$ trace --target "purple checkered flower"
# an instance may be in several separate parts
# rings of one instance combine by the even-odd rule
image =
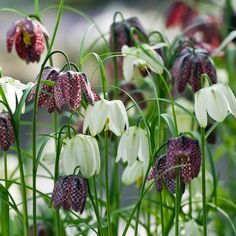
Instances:
[[[88,185],[87,181],[84,177],[76,175],[70,175],[68,176],[64,176],[59,178],[55,184],[51,199],[51,201],[54,205],[55,208],[59,210],[62,206],[65,211],[72,209],[76,212],[80,212],[80,214],[82,214],[84,210],[85,206],[88,189]]]
[[[216,71],[214,64],[212,60],[204,49],[193,49],[189,47],[186,47],[178,54],[173,63],[171,72],[172,76],[173,83],[176,90],[180,93],[184,91],[188,83],[190,84],[194,93],[201,89],[201,74],[207,74],[212,83],[215,84],[217,80]]]
[[[187,184],[194,178],[198,176],[200,170],[201,162],[201,153],[198,141],[187,137],[185,136],[180,136],[180,137],[168,140],[168,144],[166,156],[166,167],[169,171],[168,172],[171,178],[176,178],[176,170],[175,166],[179,166],[180,164],[180,177],[181,181],[185,184]]]
[[[37,62],[40,60],[40,56],[43,52],[45,48],[45,42],[43,38],[48,37],[48,33],[46,29],[41,24],[41,23],[36,20],[31,19],[28,17],[22,19],[15,22],[8,31],[7,34],[7,48],[8,52],[12,51],[13,44],[15,43],[15,48],[17,53],[19,57],[27,62],[27,63],[32,62]]]
[[[7,151],[9,149],[10,145],[14,143],[15,142],[15,138],[14,131],[10,118],[9,114],[7,112],[4,112],[0,113],[0,145],[2,150]]]
[[[138,30],[146,37],[146,34],[143,27],[141,23],[137,17],[132,17],[126,20],[123,20],[119,22],[114,22],[111,26],[110,42],[110,46],[114,52],[120,52],[122,47],[122,46],[126,45],[130,47],[133,46],[134,46],[134,42],[131,36],[131,29],[132,27],[137,29]],[[138,35],[134,35],[137,37],[138,39]]]
[[[152,169],[147,178],[147,180],[149,180],[154,179],[157,191],[161,192],[163,190],[163,186],[164,184],[167,188],[169,192],[174,193],[176,192],[176,180],[169,175],[169,172],[166,165],[166,155],[164,155],[158,158],[157,158]],[[183,193],[185,190],[185,185],[181,180],[180,184],[181,192]]]
[[[54,82],[54,84],[50,85],[45,81],[42,86],[40,91],[39,98],[38,107],[46,107],[49,113],[55,111],[62,112],[63,108],[67,107],[70,111],[74,111],[79,108],[82,97],[82,91],[87,99],[89,104],[93,104],[94,101],[100,100],[100,97],[98,96],[88,80],[87,79],[84,73],[74,72],[73,71],[59,72],[59,69],[50,67],[45,67],[42,76],[42,81],[47,80]],[[35,89],[33,89],[29,96],[28,101],[32,100],[35,94]]]

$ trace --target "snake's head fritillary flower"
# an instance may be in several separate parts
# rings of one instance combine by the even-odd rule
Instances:
[[[20,101],[23,94],[23,91],[27,89],[33,85],[32,83],[24,84],[22,83],[18,80],[16,80],[10,77],[5,77],[5,76],[0,78],[0,85],[3,91],[7,101],[12,113],[14,113],[17,107],[17,103]],[[0,112],[5,111],[7,110],[5,106],[1,103],[0,104]],[[0,97],[0,101],[2,101],[1,95]]]
[[[97,140],[93,137],[88,135],[78,134],[76,135],[70,139],[69,138],[64,141],[64,146],[61,155],[63,171],[68,175],[73,173],[75,168],[79,167],[81,173],[84,177],[89,178],[94,175],[98,174],[100,171],[100,155]]]
[[[197,14],[197,11],[193,9],[184,2],[182,1],[176,1],[168,8],[166,16],[166,25],[167,27],[180,26],[182,29],[186,27],[194,19]]]
[[[220,26],[222,23],[220,19],[216,17],[208,15],[209,16],[200,16],[195,18],[193,22],[192,21],[193,26],[190,25],[190,29],[185,32],[185,35],[193,39],[191,40],[196,44],[202,44],[206,49],[208,45],[209,51],[212,51],[217,48],[220,44],[222,40],[222,36],[220,30]]]
[[[165,185],[169,192],[173,193],[173,195],[176,191],[176,180],[169,175],[169,171],[166,164],[166,155],[164,155],[162,156],[157,158],[147,178],[147,180],[151,180],[154,179],[155,184],[157,191],[161,192],[163,190],[163,186]],[[182,193],[184,193],[185,189],[185,185],[181,180],[180,183],[180,188]]]
[[[126,185],[130,185],[136,182],[138,183],[142,181],[143,177],[144,177],[148,167],[147,163],[137,160],[130,166],[126,166],[122,175],[122,182]]]
[[[76,212],[83,213],[85,206],[88,189],[88,185],[87,181],[84,177],[76,175],[70,175],[68,176],[64,176],[59,178],[55,184],[54,189],[52,195],[51,202],[53,203],[55,208],[59,210],[62,206],[65,211],[72,209]]]
[[[142,162],[147,166],[149,165],[149,149],[148,138],[147,138],[145,130],[141,128],[134,126],[132,126],[122,134],[119,144],[117,153],[116,162],[117,162],[122,159],[124,161],[122,162],[127,162],[129,166],[133,165],[137,159]]]
[[[98,96],[88,80],[87,79],[84,73],[74,72],[72,71],[60,72],[58,68],[49,67],[45,67],[42,74],[42,82],[43,84],[40,91],[39,95],[39,99],[38,106],[41,107],[46,107],[49,113],[55,111],[62,112],[63,108],[67,107],[70,111],[74,111],[80,107],[80,103],[82,98],[82,91],[87,99],[89,104],[93,104],[94,101],[100,100],[100,97]],[[29,96],[28,101],[32,100],[35,94],[35,89],[32,90]],[[50,80],[53,84],[47,84]]]
[[[132,17],[126,20],[123,20],[119,22],[114,22],[111,26],[110,38],[109,43],[110,41],[110,46],[114,52],[120,52],[123,45],[134,46],[134,42],[131,36],[131,28],[135,28],[140,31],[143,35],[145,38],[146,36],[146,34],[143,27],[141,23],[137,17]],[[138,35],[134,33],[134,34],[138,39]]]
[[[198,141],[185,136],[179,136],[181,137],[170,139],[168,142],[168,144],[166,156],[166,168],[169,169],[169,174],[172,178],[176,178],[176,166],[181,166],[177,168],[181,169],[180,170],[180,177],[181,181],[185,184],[187,184],[194,178],[198,176],[200,170],[201,162],[201,153]]]
[[[115,135],[120,136],[129,125],[128,122],[128,118],[126,110],[124,105],[121,100],[116,100],[110,101],[103,99],[102,99],[98,101],[95,101],[93,105],[88,105],[85,114],[83,128],[83,133],[85,133],[88,128],[92,136],[94,136],[105,130],[103,129],[112,131]]]
[[[37,62],[40,60],[40,56],[43,52],[45,47],[45,42],[43,38],[48,37],[48,33],[44,26],[38,21],[37,20],[27,17],[22,19],[15,22],[8,31],[7,34],[7,49],[10,53],[15,42],[15,48],[17,53],[19,57],[27,62],[27,63],[32,62]]]
[[[235,96],[228,85],[219,83],[208,87],[205,87],[201,89],[196,93],[195,94],[195,113],[199,123],[201,127],[206,127],[207,125],[207,113],[208,113],[210,117],[216,121],[221,122],[226,118],[228,111],[236,118],[236,100]]]
[[[161,74],[163,73],[164,63],[162,58],[155,50],[163,47],[167,45],[163,43],[159,43],[154,46],[151,46],[147,44],[142,44],[142,48],[130,47],[126,46],[125,44],[122,48],[122,54],[124,55],[123,66],[123,75],[125,79],[125,80],[129,81],[133,78],[134,70],[134,66],[138,66],[140,69],[145,71],[148,69],[156,73]]]
[[[178,54],[174,61],[171,72],[174,86],[180,94],[185,90],[188,83],[190,84],[194,93],[198,91],[201,87],[201,74],[207,74],[212,83],[216,83],[217,78],[216,73],[216,69],[214,64],[212,60],[204,49],[194,49],[186,47]]]
[[[39,94],[38,105],[39,107],[43,108],[45,107],[49,113],[53,112],[54,110],[58,110],[57,106],[55,102],[54,93],[54,87],[56,82],[58,78],[59,72],[59,68],[55,68],[47,66],[47,67],[44,68],[42,75],[42,83],[41,89]],[[35,94],[35,88],[33,88],[30,93],[28,99],[28,101],[30,101],[34,98]],[[48,83],[44,83],[44,81],[50,81],[54,84],[50,85]]]
[[[7,112],[3,112],[1,113],[0,114],[0,145],[2,150],[7,151],[9,149],[10,145],[14,143],[15,142],[15,138],[13,126],[9,115]]]

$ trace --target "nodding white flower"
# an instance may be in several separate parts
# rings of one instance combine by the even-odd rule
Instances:
[[[100,155],[97,140],[93,137],[88,135],[78,134],[73,137],[74,138],[69,139],[69,138],[65,140],[65,145],[61,153],[62,163],[63,168],[67,176],[68,175],[73,174],[75,168],[79,166],[81,174],[86,178],[88,178],[100,172]]]
[[[219,83],[208,87],[205,87],[201,89],[197,92],[195,94],[195,113],[201,127],[206,127],[207,125],[207,113],[208,113],[210,117],[216,121],[221,122],[226,118],[228,111],[236,118],[236,99],[233,93],[228,85]]]
[[[140,66],[151,69],[153,72],[158,73],[163,73],[164,63],[161,57],[155,50],[165,46],[165,44],[161,43],[154,46],[150,46],[147,44],[142,44],[142,48],[130,47],[126,46],[125,44],[122,48],[122,54],[124,55],[123,66],[123,74],[125,79],[129,81],[132,79],[134,71],[134,66]]]
[[[148,167],[148,165],[146,165],[146,163],[136,160],[132,166],[130,166],[128,165],[125,169],[122,175],[122,181],[125,185],[129,185],[132,184],[140,179],[142,179],[144,177]]]
[[[141,128],[134,126],[132,126],[122,135],[119,144],[117,153],[116,162],[118,162],[122,158],[123,162],[127,162],[129,166],[132,166],[138,158],[139,160],[140,161],[144,163],[148,166],[149,162],[149,148],[148,139],[144,130]]]
[[[0,78],[0,86],[1,86],[7,100],[12,113],[14,113],[16,109],[16,103],[19,102],[23,94],[23,90],[25,90],[33,85],[32,83],[24,84],[22,83],[18,80],[16,80],[10,77],[4,77]],[[0,104],[0,111],[1,113],[4,109],[5,111],[7,110],[3,104],[1,102]],[[2,100],[1,96],[0,99],[1,100]]]
[[[83,133],[85,133],[88,127],[92,136],[94,136],[101,132],[102,132],[103,129],[112,131],[115,135],[120,136],[125,129],[129,127],[127,113],[123,103],[119,100],[108,101],[104,99],[99,100],[101,101],[95,101],[93,105],[88,105],[84,118]]]

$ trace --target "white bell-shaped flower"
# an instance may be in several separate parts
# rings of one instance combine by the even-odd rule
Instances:
[[[148,139],[144,130],[141,128],[135,126],[131,126],[127,131],[122,134],[118,147],[116,162],[118,162],[122,158],[123,162],[127,162],[129,166],[132,166],[138,158],[140,162],[146,163],[144,164],[148,166],[149,162],[149,146]]]
[[[115,135],[120,136],[125,129],[129,126],[128,122],[128,118],[126,110],[122,101],[118,100],[109,101],[104,99],[101,99],[101,100],[94,102],[94,104],[87,107],[84,119],[83,129],[83,133],[85,133],[88,127],[92,136],[94,136],[101,132],[104,128],[109,130],[113,132]]]
[[[69,138],[65,140],[65,145],[62,151],[61,156],[62,160],[62,164],[65,174],[68,175],[73,174],[74,169],[79,166],[81,174],[86,178],[88,178],[100,172],[100,155],[97,140],[93,137],[88,135],[78,134],[73,137],[73,138],[69,139]]]
[[[210,117],[216,121],[221,122],[226,118],[228,111],[236,118],[236,99],[233,93],[228,85],[219,83],[208,87],[205,87],[201,89],[197,92],[195,94],[195,113],[198,121],[201,127],[206,127],[207,125],[207,113],[208,113]]]
[[[142,48],[130,47],[126,46],[125,44],[122,48],[122,54],[124,55],[123,66],[123,73],[124,77],[128,82],[132,79],[134,71],[134,66],[142,66],[142,67],[151,69],[153,72],[162,74],[163,73],[164,63],[162,57],[154,50],[160,48],[167,45],[161,43],[154,46],[150,46],[147,44],[142,44]]]
[[[19,102],[23,94],[23,90],[25,90],[33,85],[32,83],[24,84],[22,83],[18,80],[16,80],[10,77],[3,77],[1,78],[0,79],[0,86],[1,86],[7,100],[12,113],[14,113],[16,109],[16,105],[17,101]],[[3,112],[1,111],[6,110],[5,106],[1,103],[0,104],[0,112]],[[1,100],[2,100],[1,96],[0,99]]]
[[[148,167],[148,165],[146,165],[146,163],[136,160],[132,166],[127,165],[127,166],[124,171],[122,175],[122,183],[126,184],[124,185],[129,185],[134,183],[140,179],[142,179],[144,177]]]

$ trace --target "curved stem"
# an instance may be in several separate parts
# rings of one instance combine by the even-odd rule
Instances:
[[[38,103],[38,99],[40,87],[42,76],[43,70],[45,66],[47,61],[50,57],[51,52],[54,42],[59,24],[63,7],[63,0],[60,0],[60,3],[57,16],[56,23],[53,34],[50,44],[48,48],[47,56],[42,64],[37,83],[35,91],[35,97],[33,113],[32,122],[32,158],[33,156],[32,168],[33,178],[32,176],[33,196],[33,235],[36,236],[37,234],[37,221],[36,202],[36,177],[37,167],[36,163],[37,155],[37,145],[36,134],[37,128],[36,130],[37,122]]]
[[[201,128],[201,141],[202,159],[202,197],[203,215],[203,235],[206,236],[207,236],[207,217],[206,200],[206,186],[205,169],[205,129],[203,128]]]
[[[40,18],[40,12],[39,5],[39,1],[38,0],[34,0],[34,3],[35,15],[36,16],[39,18]]]

